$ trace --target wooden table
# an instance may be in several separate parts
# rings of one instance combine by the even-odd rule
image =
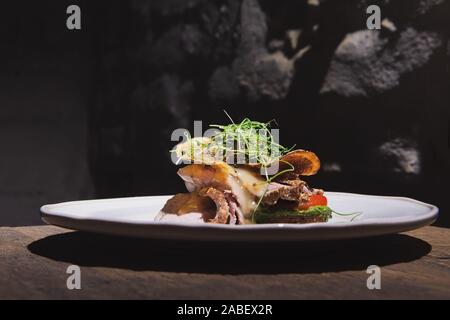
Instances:
[[[84,298],[209,299],[366,299],[397,299],[450,298],[450,229],[428,227],[398,235],[348,241],[270,244],[236,244],[162,241],[130,239],[74,232],[51,226],[0,228],[0,299]],[[68,266],[74,264],[81,267],[81,290],[68,290],[66,284]],[[381,269],[381,290],[369,290],[365,284],[369,276],[366,272],[369,265],[378,265]]]

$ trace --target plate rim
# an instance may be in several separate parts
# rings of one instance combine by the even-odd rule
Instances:
[[[170,221],[156,222],[141,221],[125,222],[102,219],[75,217],[70,217],[65,215],[57,214],[53,211],[58,208],[82,204],[97,203],[116,201],[121,201],[146,200],[157,197],[162,198],[170,197],[172,195],[139,196],[112,198],[69,201],[59,203],[43,205],[40,209],[41,219],[48,224],[54,224],[55,220],[68,220],[86,223],[90,222],[95,223],[106,223],[120,225],[137,226],[141,227],[145,226],[150,227],[170,228],[189,229],[226,230],[229,232],[242,232],[268,230],[296,230],[296,231],[313,229],[317,231],[331,229],[353,229],[356,227],[374,227],[408,225],[408,230],[431,224],[437,220],[439,213],[439,209],[437,206],[414,199],[402,196],[394,196],[372,195],[354,193],[338,192],[328,191],[326,194],[341,196],[364,197],[404,201],[429,208],[429,212],[417,217],[404,217],[380,221],[354,221],[350,223],[319,223],[297,224],[278,223],[245,225],[198,224],[189,224]]]

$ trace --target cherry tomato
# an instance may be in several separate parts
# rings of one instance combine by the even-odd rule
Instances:
[[[312,195],[307,203],[305,203],[299,206],[299,209],[304,210],[314,206],[326,206],[328,202],[326,197],[322,195]]]

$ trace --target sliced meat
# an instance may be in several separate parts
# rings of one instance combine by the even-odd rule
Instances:
[[[242,211],[238,204],[236,196],[231,192],[229,191],[225,191],[224,193],[228,203],[230,210],[230,224],[243,224],[244,222],[244,216]]]
[[[275,182],[270,183],[262,201],[266,205],[272,205],[276,203],[280,199],[294,201],[298,201],[301,195],[301,191],[299,186],[295,186],[287,185]]]
[[[309,195],[318,194],[322,194],[325,192],[321,189],[318,189],[312,188],[304,181],[300,179],[298,177],[295,179],[290,179],[280,180],[279,183],[288,185],[293,186],[297,186],[301,188],[301,192]]]
[[[228,204],[229,208],[229,215],[230,219],[229,220],[229,224],[238,224],[238,222],[236,214],[236,207],[237,207],[233,201],[231,192],[229,192],[225,191],[224,194]]]
[[[225,193],[215,188],[210,187],[208,188],[204,188],[199,191],[199,195],[211,198],[214,202],[217,210],[214,219],[210,220],[211,223],[227,224],[230,213],[230,207],[226,198]]]
[[[299,205],[303,202],[307,202],[312,194],[323,194],[323,190],[310,188],[307,183],[298,178],[296,179],[282,180],[278,182],[271,182],[268,187],[263,199],[263,204],[270,206],[276,204],[280,200],[296,201]]]
[[[222,191],[211,187],[201,189],[197,192],[178,194],[168,200],[162,210],[165,213],[180,215],[195,212],[201,213],[205,222],[224,224],[244,224],[244,217],[241,209],[238,203],[237,198],[231,191]]]

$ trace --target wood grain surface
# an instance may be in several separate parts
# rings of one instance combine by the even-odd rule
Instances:
[[[428,227],[402,234],[363,239],[304,243],[264,243],[260,244],[234,243],[181,242],[124,238],[75,232],[52,226],[38,226],[34,227],[0,228],[0,299],[218,299],[450,299],[450,229]],[[66,284],[68,266],[74,264],[81,267],[81,290],[68,290]],[[378,265],[381,269],[381,290],[369,290],[365,284],[369,275],[366,271],[369,265]]]

